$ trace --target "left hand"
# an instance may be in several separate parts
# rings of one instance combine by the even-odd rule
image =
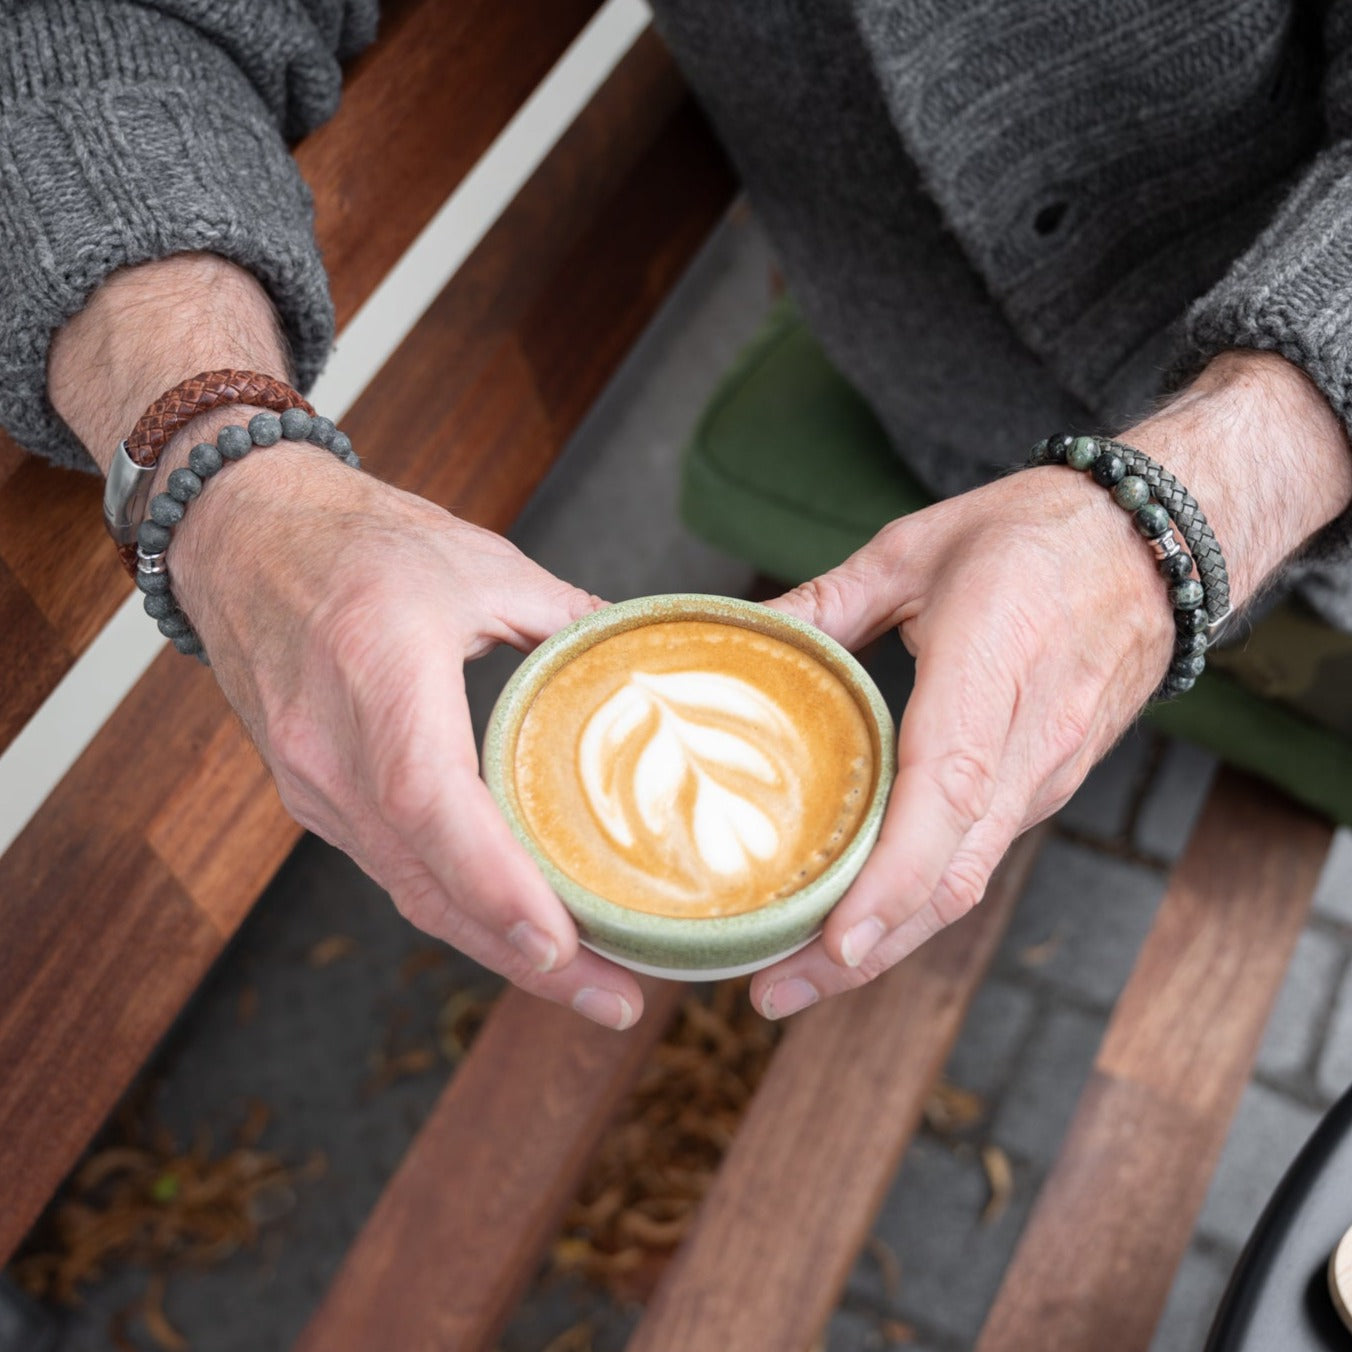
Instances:
[[[916,662],[916,680],[899,730],[898,773],[877,845],[854,884],[828,918],[822,936],[805,949],[754,977],[752,999],[767,1017],[780,1017],[876,977],[980,902],[995,867],[1017,835],[1058,810],[1138,715],[1168,670],[1174,639],[1172,609],[1152,551],[1105,489],[1063,465],[1027,470],[893,522],[844,564],[769,604],[815,624],[851,650],[896,627]],[[1203,504],[1226,554],[1236,610],[1251,596],[1265,575],[1346,505],[1352,493],[1352,460],[1341,428],[1321,395],[1294,366],[1268,354],[1236,353],[1218,357],[1184,397],[1122,438],[1168,466]]]

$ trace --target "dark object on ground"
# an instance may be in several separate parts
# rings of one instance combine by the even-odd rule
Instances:
[[[1251,1352],[1279,1348],[1284,1352],[1346,1352],[1351,1336],[1337,1315],[1328,1284],[1329,1258],[1352,1222],[1352,1092],[1351,1088],[1326,1115],[1281,1182],[1254,1231],[1235,1270],[1206,1345],[1206,1352]]]

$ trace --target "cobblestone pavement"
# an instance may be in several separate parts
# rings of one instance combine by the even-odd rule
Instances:
[[[299,1186],[296,1204],[260,1247],[208,1272],[174,1276],[165,1307],[197,1352],[279,1352],[290,1345],[449,1073],[445,1065],[373,1093],[370,1061],[384,1043],[427,1045],[442,1003],[455,990],[496,988],[495,980],[456,955],[414,977],[404,960],[428,947],[369,882],[336,852],[310,838],[295,853],[154,1062],[157,1111],[184,1138],[205,1121],[223,1138],[256,1097],[274,1112],[263,1145],[294,1161],[323,1148],[331,1164],[324,1180]],[[827,1352],[884,1349],[888,1320],[914,1329],[913,1352],[958,1352],[971,1347],[1086,1076],[1113,1001],[1129,970],[1215,768],[1208,756],[1137,732],[1121,743],[1061,814],[947,1068],[947,1078],[986,1100],[981,1140],[1003,1148],[1013,1165],[1014,1197],[997,1223],[981,1224],[988,1189],[976,1150],[923,1132],[908,1153],[876,1224],[876,1238],[899,1259],[900,1282],[890,1291],[876,1256],[861,1257],[826,1336]],[[675,456],[694,413],[766,308],[767,248],[752,224],[738,218],[722,231],[591,418],[515,533],[530,554],[583,586],[613,598],[665,589],[740,591],[747,571],[704,548],[675,526]],[[1344,832],[1322,885],[1155,1343],[1154,1352],[1198,1352],[1228,1272],[1265,1199],[1322,1110],[1352,1078],[1352,841]],[[530,1292],[502,1341],[502,1352],[540,1352],[561,1331],[589,1317],[597,1352],[617,1352],[636,1318],[572,1282],[541,1282]],[[142,1275],[112,1278],[62,1323],[61,1352],[107,1349],[109,1317],[144,1289]],[[497,655],[471,668],[470,690],[480,723],[514,659]],[[320,970],[305,961],[319,941],[338,933],[356,941],[350,953]],[[880,652],[884,681],[899,693],[906,681],[900,645]]]

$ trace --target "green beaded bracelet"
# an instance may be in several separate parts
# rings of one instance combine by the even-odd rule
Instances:
[[[1205,654],[1212,635],[1230,615],[1228,573],[1215,535],[1194,499],[1165,469],[1135,448],[1109,439],[1059,434],[1037,444],[1028,455],[1028,466],[1063,464],[1086,473],[1111,492],[1118,505],[1132,514],[1135,527],[1154,549],[1175,615],[1176,640],[1170,667],[1154,698],[1171,699],[1191,689],[1205,667]],[[1173,533],[1176,526],[1191,552],[1184,551]],[[1199,576],[1191,576],[1196,562]]]
[[[327,418],[313,417],[302,408],[289,408],[282,413],[259,412],[245,426],[234,424],[223,426],[214,443],[201,442],[189,452],[188,466],[171,471],[165,489],[150,500],[147,517],[137,529],[137,585],[144,595],[143,608],[179,652],[195,656],[205,665],[211,665],[198,635],[174,598],[165,559],[176,527],[182,522],[190,503],[200,495],[208,481],[229,461],[240,459],[255,447],[270,447],[284,440],[308,443],[327,450],[354,469],[361,466],[350,439]]]

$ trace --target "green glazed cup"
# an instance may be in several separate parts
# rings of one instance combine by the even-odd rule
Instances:
[[[747,973],[769,965],[804,946],[819,933],[825,917],[854,880],[876,841],[895,772],[895,729],[889,712],[873,680],[845,649],[810,624],[758,604],[734,598],[694,594],[671,594],[632,599],[590,614],[551,637],[527,658],[501,692],[489,721],[483,751],[483,775],[508,822],[578,925],[581,941],[596,952],[634,971],[672,979],[712,980]],[[810,654],[840,678],[857,702],[872,736],[877,774],[867,806],[854,837],[824,872],[797,892],[757,909],[726,917],[680,918],[632,910],[586,889],[560,871],[526,828],[511,775],[518,732],[536,694],[555,672],[600,640],[646,624],[682,620],[710,621],[735,625],[785,641]]]

